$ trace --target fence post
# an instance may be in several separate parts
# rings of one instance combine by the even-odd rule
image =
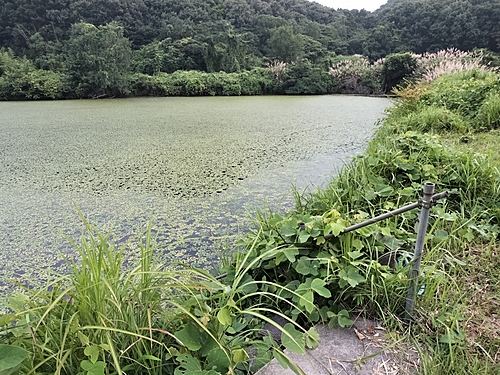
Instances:
[[[410,277],[410,281],[406,303],[405,314],[405,320],[412,320],[414,305],[417,289],[418,279],[420,272],[421,258],[429,220],[430,209],[432,204],[432,198],[435,188],[435,183],[424,183],[423,194],[421,201],[421,209],[418,230]]]

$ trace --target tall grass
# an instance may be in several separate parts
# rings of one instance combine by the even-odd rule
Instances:
[[[10,339],[14,344],[32,349],[31,363],[27,367],[31,373],[78,374],[89,361],[95,367],[97,362],[106,373],[121,373],[132,370],[148,373],[161,373],[166,359],[173,357],[169,346],[176,343],[176,338],[167,330],[173,328],[163,318],[164,299],[172,296],[179,287],[192,281],[193,276],[180,273],[159,272],[152,267],[152,257],[153,247],[150,227],[138,244],[142,263],[133,269],[125,268],[122,249],[116,247],[108,236],[103,235],[85,220],[87,235],[82,237],[80,245],[74,244],[79,256],[78,261],[69,261],[71,274],[55,279],[45,289],[39,290],[26,289],[24,294],[11,298],[10,306],[15,312],[16,329],[23,327],[32,335],[15,334]],[[174,282],[174,289],[163,288],[163,297],[156,287]],[[7,328],[4,332],[11,333],[13,329]],[[18,300],[24,303],[11,303]]]
[[[139,263],[135,267],[125,264],[123,249],[114,245],[111,236],[103,234],[82,217],[87,232],[78,243],[72,242],[78,254],[75,260],[68,260],[71,272],[52,281],[42,290],[25,289],[25,293],[10,297],[8,305],[13,313],[0,317],[0,342],[29,350],[30,356],[24,363],[23,374],[50,374],[192,374],[195,370],[207,375],[247,373],[250,368],[256,369],[274,357],[279,357],[281,363],[301,372],[288,358],[273,338],[260,338],[259,331],[266,322],[281,330],[283,344],[292,350],[302,352],[316,343],[314,329],[308,331],[273,307],[278,296],[268,289],[294,293],[270,281],[256,281],[247,274],[248,269],[267,255],[250,259],[244,256],[230,275],[221,280],[203,270],[191,268],[164,270],[154,266],[153,255],[155,244],[150,225],[137,241]],[[282,327],[269,317],[276,314],[289,323]],[[251,358],[249,348],[256,345],[261,349]],[[280,298],[295,309],[301,309],[291,301]]]
[[[478,111],[477,116],[475,120],[482,128],[491,129],[496,129],[500,128],[500,95],[497,93],[491,93],[485,99]]]

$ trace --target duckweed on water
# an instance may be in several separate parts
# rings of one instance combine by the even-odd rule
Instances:
[[[0,279],[15,277],[36,280],[46,266],[57,272],[66,272],[61,254],[71,254],[72,250],[62,233],[74,239],[80,237],[81,225],[75,205],[95,224],[114,233],[119,242],[126,243],[132,233],[140,233],[147,221],[153,217],[159,245],[165,251],[158,257],[165,261],[183,261],[199,265],[210,265],[217,261],[216,247],[231,242],[236,234],[248,227],[245,214],[247,208],[262,205],[266,196],[270,204],[277,204],[293,183],[302,188],[309,183],[321,184],[349,156],[360,151],[373,134],[375,122],[390,103],[387,99],[332,96],[317,97],[185,98],[158,98],[91,101],[0,103],[0,158]]]

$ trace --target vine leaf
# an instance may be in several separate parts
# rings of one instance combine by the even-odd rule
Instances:
[[[9,345],[4,344],[0,344],[0,373],[4,373],[9,374],[14,373],[29,354],[27,351],[20,347]]]
[[[225,308],[223,308],[218,312],[217,317],[218,320],[222,325],[229,326],[232,324],[232,320],[231,315],[229,309]]]
[[[330,223],[325,229],[325,235],[331,232],[333,235],[337,237],[341,233],[342,233],[345,228],[346,227],[342,224],[338,222],[332,222],[334,223]]]
[[[93,362],[87,360],[83,360],[80,365],[82,369],[86,371],[86,375],[104,375],[104,370],[106,366],[105,362],[100,361],[95,362],[97,363],[91,363]]]
[[[305,346],[305,342],[304,333],[297,331],[291,323],[287,323],[283,328],[281,336],[281,341],[283,345],[286,348],[297,354],[306,354]]]
[[[84,350],[84,354],[88,357],[89,357],[91,363],[94,364],[96,363],[99,355],[100,349],[98,346],[92,345],[93,346],[86,347]]]
[[[319,334],[315,328],[316,327],[311,327],[307,332],[305,339],[307,347],[313,349],[317,347],[318,347],[320,338]]]
[[[331,292],[327,289],[325,288],[326,282],[323,280],[318,278],[311,281],[311,289],[312,289],[318,294],[326,298],[332,297],[331,296]]]
[[[181,330],[175,333],[175,335],[183,344],[187,348],[192,351],[196,351],[200,349],[203,345],[205,340],[201,333],[193,324],[186,324],[186,326]]]

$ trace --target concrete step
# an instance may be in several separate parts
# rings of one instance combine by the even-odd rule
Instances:
[[[395,345],[393,341],[387,339],[385,329],[376,322],[361,318],[355,320],[353,327],[347,328],[336,327],[331,329],[324,325],[317,325],[316,328],[320,336],[319,348],[308,350],[304,356],[285,350],[285,352],[298,367],[302,370],[304,375],[377,375],[416,374],[418,369],[418,352],[406,344]],[[255,375],[292,375],[296,374],[290,369],[283,369],[275,359],[258,371]]]

